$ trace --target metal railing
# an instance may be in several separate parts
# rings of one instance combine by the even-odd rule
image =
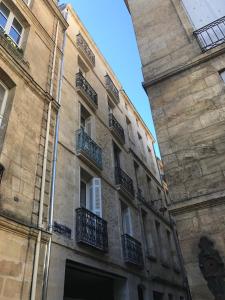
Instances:
[[[104,252],[108,251],[108,239],[107,226],[107,222],[101,218],[90,211],[84,208],[78,208],[76,211],[76,240],[78,243],[82,243],[95,248]]]
[[[109,75],[106,75],[105,78],[105,84],[106,88],[110,95],[112,95],[112,96],[116,101],[118,104],[119,100],[119,93],[118,89],[117,89]]]
[[[116,119],[112,113],[110,113],[109,116],[109,127],[115,131],[115,132],[119,137],[121,139],[124,144],[125,142],[125,135],[124,130],[122,126],[120,124]]]
[[[80,33],[77,36],[76,42],[77,48],[81,50],[85,55],[91,63],[94,67],[95,65],[95,56],[93,52],[90,48],[88,44]]]
[[[124,189],[133,196],[134,196],[134,192],[133,181],[120,167],[116,167],[115,170],[115,180],[117,185],[122,185],[120,186]]]
[[[102,169],[102,150],[91,138],[84,130],[85,129],[80,129],[76,131],[76,146],[77,154],[82,153],[83,153],[100,169]]]
[[[222,44],[225,43],[225,17],[223,17],[219,19],[193,32],[200,46],[202,51],[205,52]]]
[[[88,99],[93,102],[92,104],[97,107],[98,105],[98,96],[94,89],[92,87],[80,72],[76,74],[76,87],[79,88],[84,92]]]
[[[142,247],[141,243],[129,235],[128,234],[124,234],[123,236],[122,234],[122,242],[123,250],[124,262],[134,264],[140,267],[143,267],[143,256]]]

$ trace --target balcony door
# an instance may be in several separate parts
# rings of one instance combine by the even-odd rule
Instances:
[[[80,125],[83,130],[87,133],[89,137],[92,137],[92,123],[91,116],[87,110],[85,109],[83,105],[81,105],[81,110]]]
[[[121,202],[121,208],[122,220],[122,224],[123,234],[129,234],[127,235],[132,236],[132,229],[131,218],[130,209],[125,203]]]
[[[114,160],[114,164],[115,168],[120,168],[120,155],[121,151],[118,146],[114,143],[113,144]]]

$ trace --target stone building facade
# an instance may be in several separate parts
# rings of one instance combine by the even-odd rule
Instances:
[[[5,300],[24,299],[40,299],[40,296],[35,298],[35,294],[40,295],[42,290],[43,268],[43,259],[49,236],[47,225],[47,213],[49,202],[51,171],[55,120],[59,106],[57,102],[57,86],[59,71],[59,62],[62,56],[62,37],[67,25],[55,1],[49,0],[12,1],[6,0],[0,2],[0,174],[1,179],[0,198],[0,299]]]
[[[154,139],[132,104],[116,77],[70,5],[62,5],[61,9],[69,25],[66,35],[64,53],[64,63],[58,136],[54,209],[53,232],[48,280],[47,299],[89,299],[104,300],[116,299],[120,300],[167,299],[186,299],[185,279],[178,251],[175,228],[167,210],[167,201],[160,177],[153,146]]]
[[[144,77],[144,85],[149,97],[156,129],[170,195],[170,211],[176,219],[178,233],[192,294],[192,300],[225,299],[224,271],[225,251],[224,231],[225,193],[225,145],[225,135],[224,131],[225,119],[225,43],[225,29],[224,22],[225,8],[224,1],[156,0],[128,0],[126,3],[131,14],[136,34],[141,57]]]
[[[70,5],[58,6],[58,1],[48,0],[0,0],[0,225],[0,300],[77,299],[121,299],[186,299],[185,280],[174,224],[167,210],[168,199],[164,191],[153,147],[154,139],[134,107],[112,71]]]

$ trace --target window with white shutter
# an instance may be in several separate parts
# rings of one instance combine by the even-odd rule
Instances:
[[[99,216],[100,217],[102,217],[102,203],[101,186],[101,179],[99,178],[93,178],[92,180],[92,184],[93,190],[92,197],[91,202],[92,200],[92,212]]]
[[[225,16],[225,5],[224,0],[182,0],[185,8],[190,18],[195,29],[198,29],[215,21]]]
[[[7,102],[8,94],[8,90],[0,81],[0,127],[1,127],[3,119],[6,106]]]
[[[89,137],[92,137],[92,119],[90,114],[82,104],[81,106],[80,123],[80,127],[87,133]]]
[[[130,208],[123,203],[122,204],[121,208],[122,210],[122,221],[123,233],[132,236],[132,230],[131,219]]]

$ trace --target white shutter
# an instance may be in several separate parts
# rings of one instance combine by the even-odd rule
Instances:
[[[132,231],[131,220],[130,211],[128,207],[124,209],[123,212],[122,220],[123,224],[123,230],[125,234],[132,235]]]
[[[101,186],[101,179],[99,178],[93,178],[92,181],[93,194],[92,203],[92,212],[100,217],[102,217],[102,203]]]
[[[225,14],[225,5],[224,0],[182,0],[184,5],[193,24],[196,30],[224,16]]]
[[[8,92],[6,88],[1,84],[0,85],[0,127],[3,119],[3,118],[6,106],[7,99],[8,95]]]
[[[93,136],[91,134],[92,129],[91,131],[91,117],[90,117],[86,119],[85,122],[85,130],[89,137]]]

